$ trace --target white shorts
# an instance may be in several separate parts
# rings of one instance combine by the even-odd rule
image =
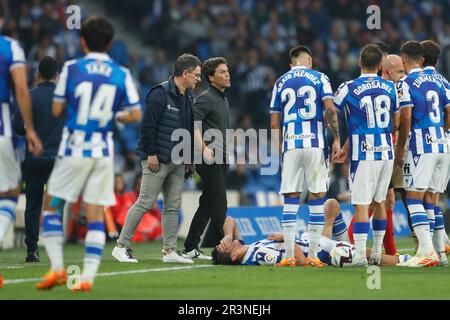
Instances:
[[[359,161],[351,161],[350,166],[350,174],[349,179],[351,203],[355,205],[370,205],[373,200],[379,203],[385,200],[391,179],[393,170],[393,160],[382,160],[372,161],[363,160]]]
[[[306,149],[290,149],[283,154],[283,160],[281,176],[281,181],[280,194],[299,192],[304,191],[306,185],[307,190],[312,193],[326,192],[328,187],[328,170],[323,149],[317,148],[308,148]]]
[[[113,158],[109,157],[96,159],[92,158],[70,157],[57,158],[48,182],[48,193],[52,196],[60,198],[72,203],[76,203],[82,191],[82,196],[85,203],[97,205],[108,206],[115,204],[114,187],[114,175]]]
[[[0,192],[5,192],[9,191],[18,187],[21,181],[21,175],[20,164],[14,149],[13,143],[11,138],[1,136],[0,139]]]
[[[448,160],[448,154],[438,153],[429,153],[413,156],[412,152],[408,151],[403,170],[404,174],[404,185],[406,190],[410,191],[427,192],[425,191],[434,192],[444,192],[447,177],[449,161]]]

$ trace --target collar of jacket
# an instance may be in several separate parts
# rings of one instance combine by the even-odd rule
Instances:
[[[182,97],[183,96],[180,92],[179,89],[175,83],[174,78],[172,75],[169,79],[169,92],[178,97]],[[190,94],[190,92],[187,88],[184,95],[189,96]]]
[[[220,90],[216,87],[210,84],[209,83],[209,88],[214,91],[216,92],[223,97],[225,97],[225,91],[222,91]]]

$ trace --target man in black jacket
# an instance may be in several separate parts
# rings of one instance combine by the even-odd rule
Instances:
[[[142,161],[142,181],[139,198],[129,210],[116,246],[111,254],[120,262],[136,263],[131,248],[131,240],[142,217],[153,205],[162,190],[164,201],[164,209],[162,217],[163,237],[163,262],[188,263],[193,263],[192,259],[187,259],[181,256],[177,250],[178,213],[181,203],[181,196],[184,184],[185,170],[193,171],[192,151],[189,161],[179,164],[174,163],[171,154],[178,141],[171,141],[176,129],[186,129],[193,138],[193,97],[191,92],[200,80],[201,74],[201,61],[196,57],[189,54],[182,54],[175,63],[173,77],[151,89],[147,96],[147,105],[141,127],[137,153]],[[190,146],[191,152],[193,147],[192,137]]]
[[[40,63],[38,69],[37,81],[38,81],[37,87],[30,91],[32,106],[33,121],[35,129],[43,144],[43,153],[39,156],[35,156],[27,150],[25,158],[22,165],[23,179],[26,185],[25,236],[25,243],[27,247],[27,253],[26,262],[39,262],[38,242],[39,238],[40,215],[42,207],[44,187],[52,170],[57,153],[62,134],[62,130],[64,125],[64,118],[55,118],[52,114],[52,104],[58,67],[57,61],[53,57],[46,56]],[[23,120],[20,112],[16,112],[14,120],[14,126],[15,130],[18,135],[25,135],[25,130]]]
[[[205,255],[199,249],[200,238],[204,231],[209,220],[211,220],[211,228],[218,241],[223,237],[222,227],[224,223],[227,209],[226,186],[228,171],[227,157],[226,131],[229,127],[229,104],[224,92],[231,84],[226,58],[218,57],[207,59],[203,64],[202,71],[209,84],[209,88],[197,98],[194,106],[195,132],[196,147],[201,148],[205,162],[196,166],[196,170],[202,179],[202,194],[199,201],[199,206],[192,221],[188,235],[184,244],[185,248],[184,257],[194,259],[211,260],[211,257]],[[208,135],[207,130],[221,132],[212,142],[206,142],[201,138]]]

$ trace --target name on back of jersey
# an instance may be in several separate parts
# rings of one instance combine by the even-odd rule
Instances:
[[[113,70],[110,66],[100,61],[97,61],[90,63],[85,66],[86,69],[89,74],[100,74],[105,76],[106,77],[110,77]]]
[[[414,86],[418,88],[420,88],[421,84],[424,82],[433,82],[437,84],[440,88],[443,85],[441,80],[437,79],[435,75],[432,75],[422,74],[416,78],[413,83]]]
[[[391,93],[392,89],[387,83],[379,81],[370,81],[372,82],[367,82],[362,84],[358,86],[353,90],[354,94],[359,95],[363,93],[364,91],[372,89],[381,89],[385,90],[389,93]]]
[[[297,71],[289,72],[286,74],[280,79],[277,87],[277,91],[280,92],[287,81],[294,78],[306,78],[310,80],[313,84],[317,85],[321,83],[319,79],[314,75],[310,73],[305,70],[295,70]]]

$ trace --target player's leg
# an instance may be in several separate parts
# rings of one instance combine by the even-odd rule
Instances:
[[[309,193],[308,196],[309,220],[308,224],[309,242],[308,259],[316,261],[319,265],[319,260],[317,256],[319,243],[324,226],[324,205],[326,198],[328,175],[328,170],[323,150],[318,148],[304,149],[304,157],[305,177]]]
[[[424,206],[427,216],[429,224],[429,229],[431,237],[433,238],[434,231],[435,227],[435,214],[434,210],[436,194],[431,192],[427,191],[424,196]]]
[[[43,216],[44,245],[51,264],[49,272],[44,276],[44,280],[36,285],[38,289],[49,289],[56,285],[65,283],[65,277],[63,255],[63,245],[64,241],[62,220],[65,201],[72,203],[76,203],[94,165],[93,159],[83,158],[72,158],[66,158],[57,159],[47,184],[47,192],[44,203]],[[103,189],[99,187],[95,192],[99,192]]]
[[[284,200],[282,216],[282,228],[286,250],[285,257],[278,265],[281,266],[295,266],[295,255],[294,251],[295,245],[295,239],[297,228],[297,217],[300,206],[300,202],[299,197],[303,187],[305,171],[303,164],[303,154],[305,150],[292,149],[287,151],[283,155],[283,162],[281,174],[281,179],[280,194],[282,194]]]
[[[387,224],[387,218],[385,202],[392,174],[393,166],[393,160],[385,160],[383,161],[377,161],[376,166],[375,164],[378,176],[376,189],[373,201],[373,217],[372,221],[373,237],[372,255],[369,263],[379,265],[381,262],[381,252]]]
[[[393,212],[395,205],[395,193],[393,188],[389,188],[385,203],[386,209],[386,232],[383,240],[383,244],[385,249],[386,254],[393,255],[397,253],[395,242],[394,233],[393,216]]]
[[[382,254],[381,257],[381,261],[380,265],[385,266],[395,266],[401,263],[408,261],[411,257],[409,254],[401,255],[390,255]],[[366,256],[369,258],[371,255],[372,250],[368,247]]]
[[[15,220],[15,209],[17,205],[17,199],[20,194],[20,188],[21,174],[19,161],[18,161],[11,138],[5,137],[0,137],[0,244],[12,224]]]
[[[441,211],[439,207],[439,194],[444,192],[447,182],[447,174],[449,169],[448,156],[445,154],[441,154],[440,160],[437,164],[432,179],[429,190],[433,196],[430,200],[433,206],[432,211],[435,218],[435,224],[436,225],[432,226],[430,222],[430,231],[433,241],[434,248],[439,257],[439,264],[442,266],[448,266],[448,261],[447,257],[445,253],[444,224],[444,220]],[[435,232],[431,233],[431,228],[434,227],[434,231]]]
[[[83,262],[83,269],[80,282],[70,289],[74,291],[90,291],[93,285],[96,274],[100,265],[106,238],[104,220],[104,206],[109,206],[114,205],[115,201],[114,190],[114,166],[112,157],[95,159],[87,159],[93,164],[92,169],[88,174],[86,183],[83,192],[83,199],[86,204],[87,214],[87,233],[85,239],[85,250]]]
[[[339,215],[342,220],[342,215],[340,211],[340,207],[338,201],[334,199],[329,199],[325,201],[324,206],[324,227],[321,235],[331,239],[334,235],[334,232],[333,232],[336,221]],[[339,227],[341,226],[338,223],[337,227],[341,231]],[[344,224],[345,226],[345,221]],[[346,231],[346,226],[345,229]]]
[[[356,250],[355,255],[356,266],[367,266],[368,262],[366,256],[367,240],[369,228],[369,219],[368,210],[374,196],[378,179],[378,171],[375,167],[377,163],[374,161],[351,161],[350,166],[350,178],[351,202],[354,206],[354,216],[355,220],[354,224],[353,233]]]
[[[120,262],[125,262],[134,263],[138,262],[133,255],[131,248],[131,240],[134,235],[143,215],[152,207],[160,192],[164,181],[168,173],[168,165],[164,164],[160,164],[158,172],[154,173],[148,169],[148,162],[145,160],[141,162],[142,168],[142,176],[140,192],[138,199],[128,211],[126,218],[115,247],[112,252],[113,257]]]
[[[410,166],[412,180],[407,184],[405,184],[406,194],[406,204],[410,213],[411,223],[419,243],[417,254],[407,262],[399,265],[403,266],[416,267],[433,266],[440,262],[433,246],[432,239],[429,231],[430,227],[427,214],[424,205],[425,190],[429,189],[433,175],[438,159],[434,154],[422,154],[413,158],[411,152],[408,152],[408,156],[407,161]]]

